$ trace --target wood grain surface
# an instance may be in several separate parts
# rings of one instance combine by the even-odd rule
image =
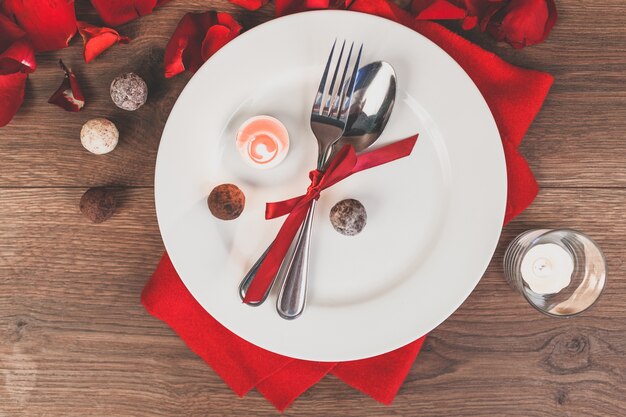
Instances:
[[[162,56],[169,36],[183,13],[211,8],[231,12],[248,28],[272,18],[272,5],[252,14],[221,0],[199,1],[173,0],[152,14],[118,28],[133,39],[132,44],[113,47],[90,65],[83,64],[79,38],[63,51],[38,55],[39,70],[30,77],[24,105],[14,120],[0,131],[0,416],[271,416],[279,413],[254,390],[241,400],[166,325],[148,315],[139,303],[140,293],[163,251],[154,209],[152,185],[155,159],[161,131],[172,105],[190,77],[185,74],[166,81],[162,75]],[[626,276],[624,268],[626,223],[626,7],[622,0],[559,0],[560,20],[546,43],[519,51],[495,43],[479,33],[466,36],[516,64],[553,73],[557,80],[541,113],[531,128],[522,147],[543,188],[534,205],[505,228],[496,255],[478,287],[454,315],[432,332],[393,405],[384,407],[330,375],[303,395],[284,414],[290,416],[626,416]],[[598,242],[608,259],[608,286],[598,303],[582,316],[569,320],[549,318],[538,313],[504,283],[501,261],[505,247],[518,232],[537,227],[567,227],[583,230]],[[131,70],[144,76],[152,88],[148,104],[133,114],[116,109],[109,100],[108,87],[112,76]],[[82,122],[97,116],[111,117],[121,129],[121,144],[111,155],[95,156],[84,151],[78,137]],[[83,112],[71,114],[45,103],[63,77],[55,62],[60,58],[75,69],[85,87],[88,103]],[[120,203],[119,211],[108,221],[95,226],[78,213],[78,202],[85,188],[96,185],[115,186]],[[79,18],[97,23],[98,19],[83,0],[77,2]]]

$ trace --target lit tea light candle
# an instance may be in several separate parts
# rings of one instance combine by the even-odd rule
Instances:
[[[288,152],[289,146],[289,138],[288,133],[284,125],[278,119],[268,116],[255,116],[243,123],[238,132],[236,141],[236,145],[244,160],[250,165],[259,169],[268,169],[276,166],[284,159]]]
[[[522,259],[520,271],[523,279],[528,285],[532,291],[538,294],[553,294],[558,292],[565,288],[570,284],[573,271],[574,271],[574,261],[570,253],[560,246],[552,243],[540,244],[529,249]]]

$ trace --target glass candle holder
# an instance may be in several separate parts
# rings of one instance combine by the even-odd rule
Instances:
[[[260,115],[251,118],[244,122],[239,129],[236,140],[236,146],[245,162],[252,167],[259,169],[267,169],[275,167],[283,161],[289,150],[289,135],[284,125],[277,119],[273,117],[264,115]]]
[[[537,229],[527,231],[519,235],[509,244],[504,257],[504,275],[510,286],[521,293],[531,305],[541,312],[551,316],[566,317],[576,315],[586,310],[594,304],[604,288],[606,279],[606,262],[603,253],[592,239],[580,232],[567,229]]]

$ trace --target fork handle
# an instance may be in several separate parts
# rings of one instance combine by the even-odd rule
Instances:
[[[305,306],[308,276],[311,233],[314,214],[317,200],[313,200],[308,211],[304,222],[296,241],[296,245],[292,256],[288,261],[286,268],[285,278],[277,300],[277,310],[280,316],[289,320],[297,318],[303,311]]]

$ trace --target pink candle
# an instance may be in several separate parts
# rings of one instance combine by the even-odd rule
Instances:
[[[243,123],[238,132],[236,141],[236,145],[243,159],[250,165],[259,169],[266,169],[274,167],[280,163],[285,157],[288,151],[289,145],[289,140],[288,133],[284,125],[278,120],[270,116],[254,116]]]

